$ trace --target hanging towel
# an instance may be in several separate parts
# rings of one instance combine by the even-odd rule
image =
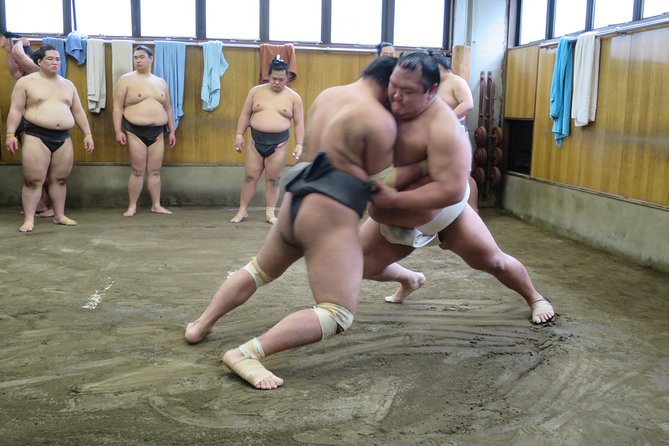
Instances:
[[[59,54],[61,60],[61,64],[59,72],[59,76],[65,77],[67,68],[65,46],[65,41],[61,38],[43,37],[42,41],[44,45],[51,45],[55,47]]]
[[[71,56],[77,61],[77,65],[81,65],[86,62],[87,42],[88,36],[79,32],[73,31],[68,34],[65,41],[65,49],[67,54]]]
[[[86,66],[88,107],[91,112],[98,113],[105,108],[106,100],[106,85],[105,62],[105,54],[104,41],[99,39],[88,39],[87,46],[87,62]]]
[[[271,61],[278,54],[282,60],[289,65],[288,82],[291,83],[297,79],[297,69],[295,49],[293,44],[276,45],[264,43],[260,45],[260,64],[259,83],[269,83],[268,68]]]
[[[112,80],[114,87],[120,77],[124,74],[133,71],[133,51],[132,42],[127,40],[111,40],[112,58]]]
[[[203,79],[201,93],[201,98],[203,102],[203,109],[206,111],[211,111],[218,107],[220,100],[221,77],[226,71],[229,65],[224,56],[223,51],[223,44],[219,40],[202,43],[204,62]]]
[[[177,129],[180,119],[183,115],[183,101],[184,89],[185,67],[185,56],[186,46],[184,42],[156,41],[155,47],[154,74],[164,79],[167,83],[170,95],[171,104],[174,118],[174,128]]]
[[[562,146],[563,139],[570,135],[570,120],[572,89],[573,43],[566,37],[562,37],[558,43],[557,52],[550,93],[550,117],[554,121],[552,131],[558,147]]]
[[[597,104],[598,85],[600,50],[600,41],[596,37],[596,32],[589,32],[580,34],[577,40],[574,51],[574,85],[572,103],[571,117],[575,119],[575,127],[584,126],[595,119]]]

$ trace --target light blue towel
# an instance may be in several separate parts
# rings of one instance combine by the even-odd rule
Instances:
[[[185,72],[185,54],[186,46],[184,42],[156,41],[155,47],[154,74],[166,80],[169,91],[174,120],[174,128],[176,129],[183,114],[183,103]]]
[[[552,129],[558,147],[562,146],[563,139],[570,135],[570,118],[572,94],[573,68],[573,43],[566,37],[562,37],[558,43],[557,52],[550,93],[550,117],[554,121]]]
[[[44,45],[50,45],[54,46],[59,53],[60,58],[61,62],[59,73],[60,76],[65,77],[67,67],[66,60],[65,43],[63,39],[61,38],[43,37],[42,41]]]
[[[74,31],[69,33],[67,37],[66,36],[65,47],[66,53],[71,56],[77,61],[77,65],[81,65],[86,62],[87,42],[88,35]]]
[[[201,98],[203,102],[203,109],[206,111],[211,111],[218,107],[220,100],[221,77],[226,71],[229,65],[224,56],[223,51],[223,44],[219,40],[202,43],[204,62],[203,79],[201,93]]]

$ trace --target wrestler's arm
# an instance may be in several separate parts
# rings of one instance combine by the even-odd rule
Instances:
[[[252,107],[255,90],[259,87],[255,86],[248,93],[237,123],[235,139],[235,148],[237,152],[241,152],[244,145],[244,134],[249,125],[250,120],[252,112]]]
[[[24,46],[29,46],[30,44],[29,39],[23,38],[16,41],[12,49],[12,55],[16,65],[18,69],[19,69],[23,76],[39,71],[39,66],[25,53]]]
[[[10,109],[8,113],[6,129],[6,145],[9,151],[13,154],[19,147],[18,140],[15,134],[25,111],[26,100],[27,96],[25,86],[25,77],[17,81],[12,92]]]
[[[119,78],[114,88],[113,103],[113,113],[112,111],[113,122],[116,139],[119,144],[124,145],[127,143],[127,138],[122,129],[122,121],[125,102],[128,86],[127,88],[128,79],[125,74]]]
[[[166,100],[165,98],[164,107],[168,117],[167,125],[168,127],[168,139],[169,147],[172,148],[176,145],[176,138],[174,124],[174,119],[173,110],[171,106],[171,100],[169,92],[169,89],[165,80],[161,79],[161,81],[165,94]]]
[[[390,114],[373,113],[366,113],[366,116],[374,116],[365,120],[358,120],[359,125],[368,130],[366,137],[367,146],[366,161],[367,171],[370,177],[378,176],[379,173],[385,170],[394,163],[394,154],[393,150],[397,134],[397,125],[395,120]],[[396,183],[396,179],[391,182]]]
[[[457,101],[458,101],[458,105],[453,110],[459,119],[463,119],[467,114],[474,106],[472,93],[468,85],[464,79],[459,79],[454,90],[454,95]]]
[[[299,159],[302,155],[305,134],[304,117],[303,104],[300,96],[295,92],[296,97],[293,108],[293,119],[296,145],[295,150],[291,153],[295,159]]]
[[[8,39],[6,45],[2,47],[6,50],[7,56],[6,54],[7,60],[8,70],[12,76],[16,79],[20,79],[24,75],[19,68],[13,55],[13,46]]]
[[[471,162],[469,143],[464,132],[460,132],[459,125],[453,124],[447,128],[439,126],[433,126],[427,151],[429,173],[432,181],[412,189],[400,191],[383,187],[380,193],[373,196],[372,200],[376,206],[384,208],[415,209],[440,209],[459,202],[465,194]]]
[[[84,147],[87,152],[92,152],[94,148],[94,144],[90,127],[86,114],[82,105],[76,88],[71,81],[67,80],[67,83],[72,92],[72,104],[70,108],[76,124],[84,134]]]

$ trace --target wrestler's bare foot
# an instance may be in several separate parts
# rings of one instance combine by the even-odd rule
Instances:
[[[259,390],[273,390],[283,385],[283,379],[274,375],[268,370],[257,360],[249,358],[242,353],[238,347],[227,351],[222,358],[223,363],[232,371]]]
[[[189,323],[188,322],[184,336],[188,343],[193,344],[199,343],[207,337],[211,333],[211,329],[201,326],[198,320],[193,322]]]
[[[266,215],[266,222],[273,225],[274,224],[278,221],[277,217],[274,215]]]
[[[35,216],[38,218],[49,218],[54,217],[55,213],[54,213],[53,209],[47,209],[45,210],[36,212]]]
[[[123,213],[123,216],[126,217],[131,217],[135,215],[137,211],[136,206],[129,206],[129,207],[126,212]]]
[[[401,303],[412,293],[420,288],[425,284],[426,280],[425,275],[419,272],[415,272],[405,281],[401,282],[399,288],[394,295],[384,297],[385,301],[391,303]]]
[[[157,206],[153,206],[152,205],[151,212],[161,214],[169,215],[173,214],[171,211],[159,205]]]
[[[34,222],[32,221],[24,221],[24,223],[20,226],[19,231],[25,233],[29,232],[33,232],[34,228]]]
[[[533,324],[540,324],[550,322],[554,320],[555,316],[555,312],[551,304],[546,300],[542,298],[533,302],[529,304],[532,312],[531,319]]]
[[[54,218],[53,220],[54,224],[69,226],[75,226],[79,224],[76,221],[65,216],[64,216],[60,218]]]
[[[245,211],[238,211],[236,215],[229,221],[232,223],[239,223],[247,220],[248,218],[248,213]]]

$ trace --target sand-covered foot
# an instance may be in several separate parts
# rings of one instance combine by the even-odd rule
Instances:
[[[65,216],[64,216],[59,219],[55,217],[53,221],[54,223],[55,224],[69,226],[75,226],[79,224],[76,221]]]
[[[193,321],[195,322],[188,323],[186,329],[184,336],[188,343],[193,344],[199,343],[207,337],[211,333],[211,329],[206,329],[200,325],[198,321]]]
[[[259,360],[253,359],[243,354],[239,348],[235,348],[227,351],[223,356],[222,360],[228,368],[257,389],[262,390],[273,390],[283,385],[283,379],[276,376],[262,365]]]
[[[169,210],[161,206],[152,206],[151,211],[151,212],[161,214],[169,215],[173,214],[172,211]]]
[[[540,324],[550,322],[554,320],[555,316],[555,312],[551,304],[546,300],[542,298],[542,299],[535,301],[530,304],[532,314],[531,319],[533,324]]]
[[[247,220],[248,218],[248,214],[249,213],[240,211],[229,221],[232,223],[239,223]]]
[[[278,221],[278,218],[276,216],[272,215],[266,215],[266,222],[273,225],[274,224]]]
[[[24,233],[33,232],[34,228],[34,222],[30,221],[25,221],[18,229],[19,231]]]
[[[126,217],[131,217],[135,215],[137,211],[136,206],[130,206],[127,210],[127,211],[123,213],[123,216]]]
[[[38,218],[49,218],[54,217],[55,213],[54,213],[53,209],[44,209],[46,210],[38,211],[36,212],[35,216]]]
[[[401,303],[412,293],[420,288],[425,284],[426,280],[425,275],[419,272],[415,272],[406,282],[400,284],[399,288],[394,295],[384,297],[385,301],[391,303]]]

